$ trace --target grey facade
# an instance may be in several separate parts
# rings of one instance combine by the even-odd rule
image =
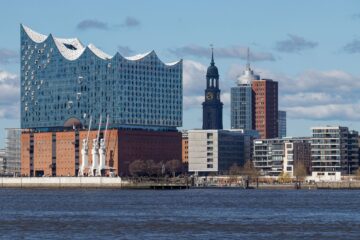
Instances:
[[[359,168],[359,157],[358,153],[359,149],[358,142],[358,132],[354,131],[349,131],[348,127],[336,126],[326,126],[324,127],[316,127],[312,128],[312,132],[313,136],[312,141],[312,168],[313,172],[336,174],[334,172],[341,172],[341,174],[352,174]]]
[[[3,175],[5,173],[6,169],[6,160],[5,153],[5,149],[0,149],[0,175]]]
[[[52,35],[46,36],[35,32],[21,24],[21,128],[43,129],[70,127],[74,125],[81,125],[86,128],[89,123],[89,116],[93,117],[92,125],[95,129],[99,123],[99,117],[109,115],[109,128],[130,128],[160,130],[174,130],[182,125],[182,61],[166,64],[159,60],[154,51],[141,55],[129,57],[124,57],[117,53],[113,58],[92,45],[85,46],[77,39],[66,39],[56,38]]]
[[[278,113],[278,137],[281,138],[286,137],[287,133],[287,118],[286,111],[283,111],[279,110]]]
[[[214,172],[222,174],[228,173],[230,167],[234,164],[243,165],[245,161],[244,156],[244,137],[243,133],[239,131],[223,130],[188,130],[189,158],[189,172],[205,173]]]

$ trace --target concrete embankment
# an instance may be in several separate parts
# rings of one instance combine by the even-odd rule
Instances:
[[[143,182],[137,182],[125,181],[118,177],[110,178],[112,177],[17,177],[13,178],[9,177],[0,177],[0,187],[3,188],[108,188],[131,189],[185,189],[189,187],[183,184],[169,183],[158,183],[145,181]]]
[[[341,181],[337,182],[320,182],[316,183],[318,189],[360,189],[360,181]]]
[[[130,184],[128,183],[130,182],[124,181],[120,178],[90,177],[22,177],[10,178],[4,177],[0,179],[0,186],[3,188],[122,188]]]

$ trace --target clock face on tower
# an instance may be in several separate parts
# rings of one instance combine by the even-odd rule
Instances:
[[[206,99],[208,100],[212,100],[213,98],[213,93],[209,92],[206,94]]]

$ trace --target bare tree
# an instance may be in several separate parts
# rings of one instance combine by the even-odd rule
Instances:
[[[360,180],[360,168],[358,168],[355,172],[355,178],[358,180]]]
[[[145,174],[146,170],[147,167],[145,162],[142,160],[138,159],[129,164],[129,172],[131,176],[136,177],[143,176]]]
[[[229,175],[240,175],[242,170],[242,168],[235,163],[229,168]]]
[[[294,165],[294,176],[295,176],[297,180],[303,181],[304,179],[307,175],[307,170],[303,161],[297,161]]]
[[[242,168],[241,167],[240,173],[245,176],[248,176],[251,180],[251,178],[253,179],[258,177],[259,176],[259,172],[258,171],[254,166],[252,161],[251,160],[247,160]]]
[[[182,167],[182,164],[180,160],[174,159],[172,160],[170,160],[165,163],[165,167],[173,176],[174,178],[176,173],[181,171]]]
[[[150,159],[145,162],[146,164],[146,173],[150,176],[157,176],[161,175],[161,173],[162,163],[156,163],[154,160]]]
[[[289,183],[291,182],[291,178],[289,174],[290,173],[284,172],[283,172],[279,175],[278,179],[280,183]]]

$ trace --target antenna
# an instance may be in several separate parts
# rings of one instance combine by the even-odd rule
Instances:
[[[212,53],[211,60],[211,65],[214,65],[214,53],[213,55],[214,46],[215,45],[211,44],[210,45]]]
[[[102,115],[100,114],[99,126],[97,136],[97,141],[99,141],[100,133],[101,123],[102,119]]]
[[[246,68],[249,69],[250,67],[250,49],[248,46],[247,51],[247,61]]]

